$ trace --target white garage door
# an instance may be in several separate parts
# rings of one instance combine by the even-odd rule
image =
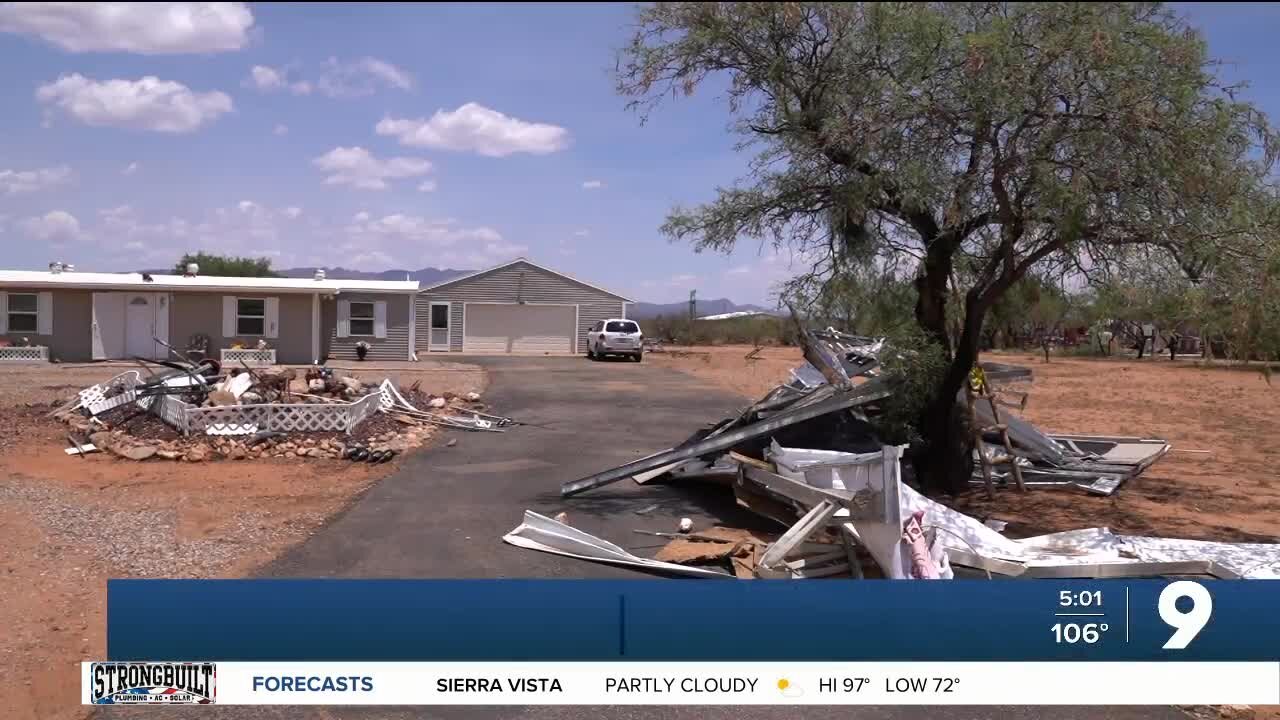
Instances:
[[[574,352],[574,338],[577,310],[574,306],[523,305],[515,304],[466,304],[465,312],[464,352],[489,353],[522,353],[537,354]]]

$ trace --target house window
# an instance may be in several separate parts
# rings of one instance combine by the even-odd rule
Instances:
[[[38,328],[38,304],[37,295],[33,293],[28,294],[10,293],[8,297],[8,330],[12,333],[25,332],[36,333]]]
[[[354,302],[350,302],[349,334],[353,336],[375,336],[375,314],[373,302]]]
[[[237,336],[261,336],[265,334],[265,300],[258,298],[237,298],[236,330]]]

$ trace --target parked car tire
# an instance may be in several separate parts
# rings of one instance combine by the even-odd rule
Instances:
[[[589,346],[586,355],[587,359],[594,361],[598,359],[596,354]]]
[[[633,357],[636,362],[641,362],[643,357],[643,353],[642,352],[640,353],[636,353]]]

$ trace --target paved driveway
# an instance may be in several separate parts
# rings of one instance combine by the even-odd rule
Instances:
[[[759,522],[734,506],[731,495],[720,490],[637,485],[628,480],[566,500],[559,496],[560,483],[636,459],[679,442],[701,426],[741,407],[744,400],[706,388],[689,376],[649,364],[620,361],[594,363],[578,357],[535,358],[487,357],[466,359],[484,366],[491,376],[485,399],[494,412],[508,415],[533,425],[514,427],[504,434],[448,432],[458,442],[453,448],[442,444],[407,457],[398,472],[377,484],[347,512],[267,570],[270,575],[321,577],[638,577],[634,571],[510,547],[500,537],[519,523],[526,508],[551,516],[566,510],[572,525],[628,547],[654,546],[658,539],[631,533],[632,528],[674,531],[680,517],[689,516],[700,524],[715,517],[736,522]],[[633,511],[655,504],[661,508],[642,517]]]
[[[648,554],[657,540],[630,532],[634,528],[672,531],[681,516],[691,517],[700,525],[713,520],[740,524],[760,521],[735,507],[724,489],[634,484],[627,480],[562,501],[559,484],[651,453],[680,441],[701,426],[743,406],[745,400],[707,388],[692,378],[654,365],[623,362],[593,363],[580,358],[468,357],[491,373],[487,401],[497,411],[537,425],[499,434],[451,434],[459,440],[453,449],[441,445],[408,457],[398,472],[376,485],[348,511],[266,570],[267,575],[317,577],[641,577],[634,571],[516,548],[502,543],[500,537],[518,523],[526,507],[548,515],[565,510],[572,525]],[[245,708],[215,707],[202,714],[212,718],[358,718],[371,720],[454,719],[781,720],[798,717],[827,719],[904,720],[925,714],[938,720],[974,720],[997,717],[1019,720],[1185,718],[1173,708],[844,708],[672,707]],[[123,709],[99,712],[99,717],[179,717],[184,708]],[[633,511],[655,504],[661,508],[642,517]]]

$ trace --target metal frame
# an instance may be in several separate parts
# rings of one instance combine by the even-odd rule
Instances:
[[[888,397],[891,393],[881,380],[874,379],[859,386],[844,389],[834,396],[820,401],[805,403],[811,398],[804,398],[794,405],[766,419],[719,433],[698,442],[660,452],[642,459],[561,485],[561,495],[567,497],[678,461],[729,450],[743,441],[770,434],[779,429],[830,413],[870,403]]]

